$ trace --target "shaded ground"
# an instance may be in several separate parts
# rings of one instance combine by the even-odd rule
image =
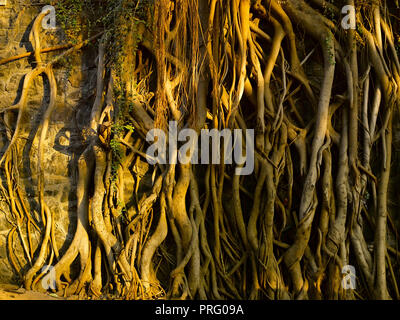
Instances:
[[[25,290],[24,288],[19,288],[18,286],[12,285],[1,285],[0,283],[0,300],[66,300],[65,298],[59,297],[53,294],[48,294],[37,292]]]

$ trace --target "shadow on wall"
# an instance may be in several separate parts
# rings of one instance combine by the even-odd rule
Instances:
[[[45,198],[55,220],[55,238],[60,256],[68,248],[75,230],[76,222],[76,198],[75,194],[76,176],[76,162],[84,148],[80,134],[82,122],[89,118],[88,114],[94,98],[93,91],[95,84],[96,67],[94,63],[93,50],[88,48],[73,55],[72,70],[67,70],[62,65],[54,68],[57,85],[56,109],[51,118],[44,148],[44,185]],[[28,102],[22,119],[23,129],[15,147],[19,150],[17,160],[19,190],[21,194],[21,202],[39,230],[44,229],[38,203],[37,170],[38,136],[41,119],[48,106],[50,90],[48,78],[43,75],[34,81],[28,93]],[[22,283],[22,276],[30,266],[29,260],[23,248],[21,238],[24,237],[25,243],[30,243],[27,238],[28,220],[24,220],[19,232],[6,198],[0,195],[0,283]],[[0,56],[13,56],[33,50],[28,37],[34,20],[41,9],[41,5],[24,6],[8,1],[7,10],[2,13],[1,0],[0,1],[0,43],[7,42],[12,49],[5,53],[0,51]],[[1,107],[13,105],[20,100],[24,77],[35,65],[34,59],[27,58],[0,65],[0,95],[2,99]],[[31,261],[35,260],[38,254],[38,247],[42,234],[30,223],[32,254]],[[55,32],[42,32],[42,48],[51,46],[54,41],[59,42],[60,29]],[[0,114],[0,154],[3,153],[8,144],[3,116]],[[18,270],[13,267],[7,249],[8,245],[12,249]],[[0,170],[1,184],[6,182],[3,170]],[[51,58],[52,54],[44,54],[42,58],[46,61]],[[8,25],[7,33],[1,31],[2,25]],[[13,112],[12,122],[14,127],[17,113]],[[6,16],[12,14],[19,18]]]

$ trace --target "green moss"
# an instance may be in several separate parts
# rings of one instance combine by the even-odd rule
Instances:
[[[151,28],[153,21],[153,14],[154,0],[103,0],[99,6],[99,1],[91,0],[61,0],[50,3],[56,7],[57,23],[63,29],[68,42],[75,44],[103,30],[106,49],[106,61],[107,67],[112,67],[115,73],[114,92],[115,109],[118,114],[114,117],[110,145],[112,156],[112,181],[116,180],[118,169],[124,156],[124,149],[119,141],[130,131],[134,132],[134,127],[127,116],[132,109],[132,102],[124,90],[125,86],[122,82],[122,74],[126,72],[127,52],[132,54],[129,64],[136,63],[136,52],[142,39],[142,34],[138,31],[139,25],[144,24],[147,28]],[[59,62],[60,67],[69,68],[71,64],[67,59]],[[131,36],[131,42],[127,43],[127,36]]]
[[[395,48],[398,56],[400,56],[400,37],[399,34],[395,40]]]

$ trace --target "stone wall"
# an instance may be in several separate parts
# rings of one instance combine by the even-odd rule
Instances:
[[[96,57],[95,51],[89,47],[71,56],[67,64],[55,66],[54,71],[57,83],[57,98],[56,109],[51,118],[44,151],[45,181],[45,198],[56,222],[56,242],[61,254],[66,249],[73,235],[76,212],[74,189],[76,172],[75,161],[82,148],[78,131],[87,121],[94,96],[96,69],[95,63]],[[41,118],[48,105],[49,91],[47,79],[41,76],[34,81],[29,93],[28,103],[23,118],[23,129],[17,143],[19,184],[23,193],[25,205],[40,227],[41,221],[37,203],[37,151],[38,129]],[[30,51],[32,47],[29,41],[29,34],[34,20],[48,1],[8,0],[5,6],[0,5],[0,60]],[[0,110],[13,105],[19,99],[23,78],[34,66],[32,58],[24,58],[0,66]],[[8,236],[14,222],[7,202],[0,195],[0,283],[15,283],[21,280],[11,265],[7,254]],[[54,30],[42,30],[42,49],[65,43],[61,29]],[[23,252],[19,235],[16,232],[11,243],[22,272],[29,267],[27,259]],[[4,152],[7,143],[2,113],[0,116],[0,155]],[[39,232],[33,232],[33,248],[37,248],[41,236]],[[43,61],[48,61],[59,52],[42,53]],[[22,227],[25,231],[26,223]]]

